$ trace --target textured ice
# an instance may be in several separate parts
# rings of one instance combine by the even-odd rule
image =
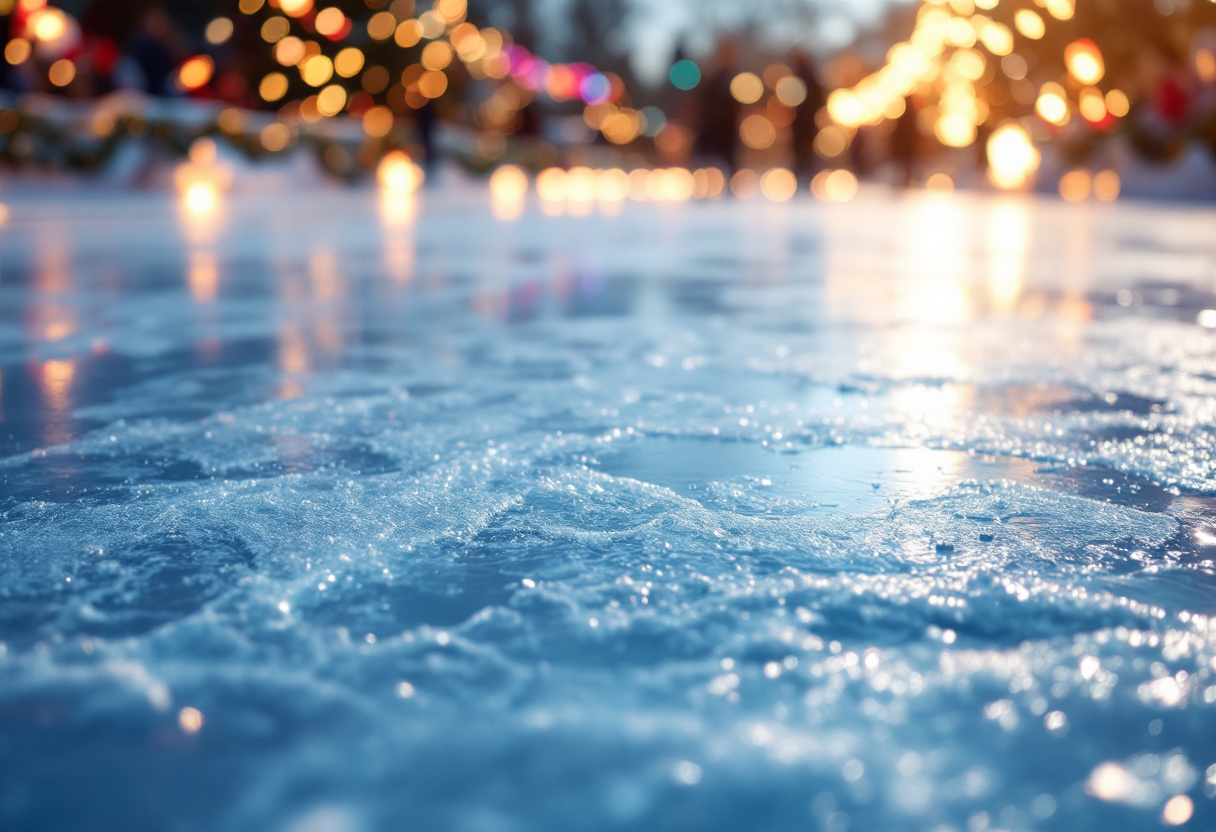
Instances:
[[[24,196],[0,241],[0,829],[275,831],[637,829],[1151,830],[1185,812],[1196,829],[1216,823],[1215,433],[1216,337],[1196,322],[1216,304],[1216,214],[1127,205],[1097,208],[973,198],[869,198],[828,210],[809,203],[631,206],[622,216],[543,216],[498,223],[478,193],[459,189],[392,206],[359,191],[235,198],[213,222],[179,218],[159,196]]]

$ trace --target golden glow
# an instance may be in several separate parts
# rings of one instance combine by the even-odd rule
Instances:
[[[1125,117],[1130,111],[1130,101],[1125,93],[1117,89],[1113,89],[1108,92],[1105,97],[1105,104],[1107,109],[1111,115],[1120,118]]]
[[[971,145],[976,139],[976,127],[972,118],[963,113],[943,113],[935,124],[935,133],[938,139],[945,145],[949,147],[965,147]]]
[[[1083,118],[1092,123],[1099,123],[1106,119],[1108,112],[1104,97],[1100,91],[1093,87],[1086,87],[1079,93],[1079,110]]]
[[[1070,112],[1064,88],[1052,81],[1043,86],[1037,99],[1035,107],[1037,114],[1047,122],[1060,126],[1066,124],[1070,119]]]
[[[805,83],[800,79],[792,75],[786,75],[777,81],[775,87],[775,93],[778,100],[783,104],[789,107],[797,107],[805,101],[807,96],[807,88]]]
[[[783,168],[776,168],[766,171],[760,178],[760,190],[764,197],[774,202],[786,202],[794,197],[798,189],[797,177],[790,171]]]
[[[866,114],[861,101],[857,94],[850,90],[842,89],[833,92],[828,96],[827,106],[830,117],[839,124],[848,127],[856,127],[862,124]]]
[[[204,721],[204,717],[202,713],[193,707],[185,707],[180,710],[178,717],[179,725],[183,732],[190,734],[197,733],[203,727]]]
[[[394,115],[389,108],[382,106],[376,106],[369,109],[363,116],[363,128],[366,134],[374,138],[380,138],[386,136],[392,130],[394,123]]]
[[[218,163],[218,148],[214,140],[202,137],[192,144],[189,153],[189,161],[180,164],[175,171],[174,177],[179,196],[180,208],[193,238],[208,238],[213,230],[212,223],[220,211],[223,192],[231,182],[231,169]]]
[[[850,134],[847,129],[834,124],[831,124],[819,131],[814,142],[814,149],[818,155],[826,159],[836,158],[848,148],[850,140]]]
[[[1108,169],[1100,172],[1093,177],[1093,194],[1099,200],[1105,202],[1112,202],[1118,199],[1121,191],[1121,179],[1116,171]]]
[[[750,72],[743,72],[733,78],[730,85],[730,91],[733,97],[742,104],[753,104],[760,100],[764,93],[764,83],[760,77]]]
[[[1069,20],[1074,16],[1075,10],[1075,0],[1042,0],[1049,14],[1055,18],[1064,21]]]
[[[728,182],[731,194],[740,199],[751,199],[759,194],[759,177],[754,170],[742,169],[733,174]]]
[[[1167,826],[1182,826],[1190,821],[1194,812],[1194,804],[1192,799],[1183,793],[1168,799],[1162,811],[1162,823]]]
[[[441,17],[446,24],[454,24],[463,20],[467,13],[467,4],[466,0],[438,0],[435,4],[435,13]]]
[[[743,119],[739,129],[741,140],[747,147],[758,150],[767,149],[774,144],[777,134],[773,124],[765,115],[753,114]]]
[[[600,172],[596,185],[596,198],[602,203],[617,203],[624,202],[629,196],[629,178],[627,173],[620,169],[611,169]]]
[[[561,202],[566,200],[568,191],[566,170],[554,167],[543,170],[536,178],[536,191],[541,200],[547,202]]]
[[[1070,74],[1082,84],[1091,86],[1098,83],[1105,75],[1105,67],[1101,52],[1095,43],[1088,39],[1080,39],[1068,45],[1065,50],[1065,60]]]
[[[234,32],[234,25],[231,19],[224,17],[218,17],[209,22],[205,31],[205,37],[209,43],[217,45],[227,42],[232,36]]]
[[[373,40],[380,41],[386,40],[393,36],[398,24],[394,15],[386,10],[375,14],[368,20],[367,27],[368,36]]]
[[[181,198],[183,207],[189,215],[199,217],[211,216],[218,212],[220,201],[219,189],[214,183],[202,180],[198,180],[187,184],[182,192]]]
[[[349,78],[356,75],[362,70],[365,60],[362,51],[354,47],[347,47],[340,51],[334,58],[335,73],[344,78]]]
[[[1015,122],[1007,122],[994,131],[987,142],[988,172],[989,178],[996,187],[1005,190],[1023,189],[1029,185],[1040,165],[1041,155],[1033,143],[1027,130]]]
[[[260,32],[262,39],[267,42],[273,44],[277,43],[289,35],[290,31],[290,23],[285,17],[279,16],[274,16],[266,19],[262,25]]]
[[[726,180],[724,174],[716,168],[697,169],[693,174],[694,182],[694,197],[698,199],[710,199],[718,197],[724,193],[726,186]]]
[[[53,43],[63,38],[68,34],[70,28],[68,15],[58,8],[49,7],[39,9],[29,16],[27,20],[27,32],[32,35],[34,39],[46,43]]]
[[[596,173],[589,168],[578,166],[567,170],[566,185],[567,199],[572,202],[591,202],[595,200],[596,184]]]
[[[259,85],[259,94],[265,102],[274,102],[283,98],[288,89],[288,80],[285,75],[279,72],[273,72],[264,77]]]
[[[334,68],[331,59],[323,55],[317,55],[307,59],[301,66],[300,71],[302,79],[311,87],[320,87],[328,83],[334,75]]]
[[[12,65],[19,65],[25,62],[30,57],[31,51],[31,43],[23,38],[14,38],[6,45],[4,53],[6,62]]]
[[[443,17],[434,10],[422,13],[418,19],[423,37],[429,39],[437,38],[444,33],[447,24]]]
[[[1077,169],[1068,172],[1061,179],[1058,186],[1059,194],[1066,202],[1079,202],[1088,198],[1092,191],[1092,178],[1088,171],[1081,169]]]
[[[341,10],[335,7],[328,7],[318,12],[314,20],[314,26],[317,32],[326,37],[332,38],[341,34],[347,25],[347,18]]]
[[[492,198],[496,201],[518,202],[523,200],[527,195],[529,186],[528,177],[522,169],[513,165],[504,165],[495,170],[489,181],[489,186]]]
[[[997,56],[1006,56],[1012,53],[1014,45],[1013,35],[1007,26],[996,22],[989,21],[981,29],[979,33],[980,41],[988,51]]]
[[[219,285],[219,265],[218,258],[214,251],[206,250],[195,250],[190,253],[188,263],[187,278],[189,290],[193,300],[198,303],[211,303],[217,298]]]
[[[1045,22],[1039,14],[1029,9],[1021,9],[1016,12],[1014,19],[1015,26],[1022,35],[1033,40],[1041,39],[1046,31]]]
[[[853,173],[844,169],[830,171],[823,171],[814,178],[811,185],[812,193],[818,198],[823,200],[841,203],[849,202],[856,197],[859,189],[858,181]]]
[[[423,28],[421,22],[415,19],[410,19],[401,23],[395,30],[395,42],[400,46],[404,48],[409,48],[419,43],[423,36]]]
[[[427,70],[420,77],[418,81],[418,92],[428,99],[433,99],[441,97],[447,91],[448,81],[446,76],[443,72],[434,70]]]
[[[324,116],[331,117],[340,113],[347,103],[347,95],[345,89],[339,85],[333,83],[321,90],[317,96],[317,109]]]
[[[291,130],[288,126],[277,121],[263,128],[259,137],[263,147],[269,152],[278,152],[284,150],[291,141]]]
[[[72,83],[76,76],[76,68],[74,63],[70,60],[65,58],[54,62],[50,67],[48,71],[48,79],[53,86],[61,87],[65,87]]]
[[[211,58],[205,55],[200,55],[191,58],[184,62],[178,71],[178,78],[182,88],[191,91],[197,90],[207,85],[213,76],[214,64]]]
[[[448,67],[452,60],[454,50],[444,41],[432,41],[422,50],[421,61],[422,65],[430,70],[440,71]]]
[[[43,393],[49,405],[57,411],[63,411],[68,409],[70,405],[70,395],[75,376],[75,363],[71,360],[47,360],[41,366],[41,385]],[[66,441],[67,437],[63,437],[61,441]]]
[[[278,40],[274,52],[275,60],[283,66],[296,66],[305,58],[305,44],[299,38],[290,35]]]
[[[381,188],[387,191],[398,193],[413,193],[421,186],[425,177],[421,168],[412,161],[408,155],[399,150],[395,150],[385,155],[378,168],[377,175]]]
[[[692,198],[695,191],[695,182],[691,172],[683,168],[675,167],[664,169],[660,168],[652,170],[648,173],[646,181],[646,195],[650,200],[658,202],[683,202]]]
[[[925,188],[930,191],[947,193],[953,192],[955,188],[953,179],[948,174],[939,172],[931,175],[927,180],[925,184]]]
[[[610,142],[620,145],[628,144],[636,139],[641,131],[641,122],[635,110],[621,110],[607,115],[602,122],[600,129],[603,134]]]
[[[266,0],[239,0],[239,9],[243,14],[251,15],[261,10]]]
[[[313,9],[313,0],[280,0],[279,5],[282,12],[290,17],[302,17]]]
[[[1194,65],[1196,74],[1201,81],[1206,84],[1211,84],[1216,83],[1216,52],[1209,48],[1204,47],[1197,50],[1194,57]]]
[[[1015,311],[1024,289],[1031,231],[1031,222],[1026,205],[1019,201],[1003,200],[990,205],[987,226],[987,282],[989,302],[993,313],[1000,315],[1009,314]]]

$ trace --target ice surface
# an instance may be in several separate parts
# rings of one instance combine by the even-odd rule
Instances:
[[[1216,306],[1216,214],[1131,205],[1082,207],[970,197],[866,197],[850,205],[730,203],[629,207],[620,216],[545,216],[534,206],[517,222],[497,222],[480,193],[455,188],[392,205],[359,190],[241,197],[210,221],[178,216],[162,196],[26,194],[0,238],[0,829],[273,831],[639,829],[1153,830],[1188,805],[1197,829],[1216,823],[1215,465],[1216,335],[1196,322]]]

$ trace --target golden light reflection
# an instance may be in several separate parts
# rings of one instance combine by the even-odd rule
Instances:
[[[390,277],[399,284],[409,283],[413,275],[415,258],[412,231],[417,210],[417,195],[413,193],[400,193],[382,189],[379,199],[379,215],[383,236],[385,268]]]
[[[43,395],[48,406],[57,411],[63,412],[68,410],[71,405],[71,390],[77,372],[74,360],[49,360],[42,363],[40,370],[40,382]]]
[[[218,151],[213,139],[200,139],[191,146],[189,161],[179,165],[175,172],[175,182],[179,195],[179,208],[191,241],[197,243],[208,242],[214,237],[222,207],[223,195],[232,180],[232,171],[228,166],[218,162]]]
[[[284,327],[280,334],[278,356],[278,365],[282,376],[276,396],[281,399],[300,398],[304,393],[303,380],[310,370],[310,364],[306,340],[295,327]]]
[[[513,165],[504,165],[495,170],[489,181],[492,211],[495,218],[505,222],[513,221],[522,216],[529,187],[528,177],[521,168]]]
[[[189,253],[187,271],[187,280],[190,293],[193,300],[198,303],[211,303],[217,298],[219,285],[219,268],[218,257],[214,251],[206,250],[194,250]]]
[[[987,219],[987,283],[989,304],[993,313],[999,315],[1006,315],[1015,311],[1024,289],[1030,238],[1031,220],[1027,206],[1020,202],[1003,201],[993,204],[989,209]]]
[[[988,177],[996,187],[1005,190],[1015,190],[1027,187],[1031,182],[1040,165],[1041,155],[1032,142],[1029,132],[1017,122],[1007,122],[994,131],[987,144],[987,155],[989,163]]]
[[[377,168],[377,177],[382,190],[400,194],[409,194],[414,192],[424,183],[425,175],[421,168],[405,153],[399,150],[394,150],[385,155]]]

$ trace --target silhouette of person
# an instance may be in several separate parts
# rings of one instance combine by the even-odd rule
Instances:
[[[910,187],[914,180],[919,147],[918,116],[919,110],[913,98],[910,96],[905,99],[905,110],[896,121],[891,137],[891,154],[899,169],[898,186],[905,188]]]
[[[794,76],[803,82],[806,88],[806,98],[795,109],[795,116],[791,126],[793,147],[794,171],[799,177],[808,178],[814,174],[816,166],[814,148],[814,144],[819,132],[816,116],[826,103],[825,93],[818,76],[813,58],[803,49],[795,49],[790,57]]]
[[[712,67],[705,80],[698,122],[697,153],[725,165],[728,177],[738,170],[738,127],[741,108],[731,93],[731,83],[736,74],[738,49],[733,40],[725,39],[719,43],[712,62]]]
[[[154,5],[145,10],[141,18],[139,27],[129,44],[128,52],[134,58],[143,74],[146,91],[154,95],[164,95],[172,92],[169,81],[177,62],[174,52],[175,31],[173,22],[162,6]]]

